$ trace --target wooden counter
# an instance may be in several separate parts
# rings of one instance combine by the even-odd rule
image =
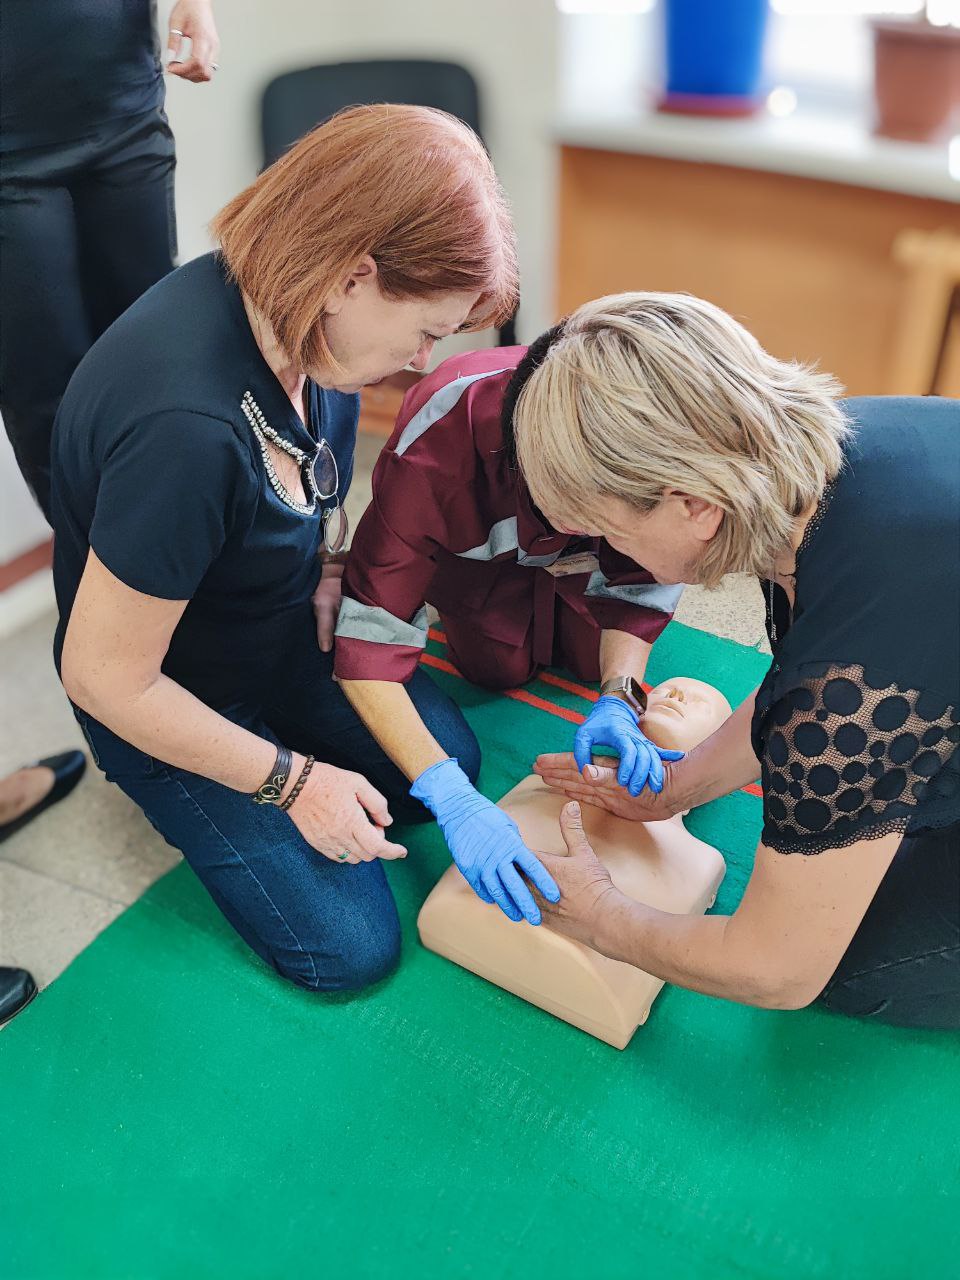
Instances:
[[[688,291],[715,302],[739,318],[775,356],[817,362],[840,379],[852,395],[886,393],[904,279],[890,252],[895,238],[903,228],[960,230],[960,205],[950,201],[769,171],[561,144],[558,279],[558,312],[563,315],[591,297],[633,289]],[[954,324],[937,389],[941,394],[960,395],[960,334]]]

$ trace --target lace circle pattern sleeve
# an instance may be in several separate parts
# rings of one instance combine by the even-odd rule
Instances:
[[[960,758],[956,749],[960,731],[956,706],[931,691],[903,688],[874,668],[809,663],[797,671],[797,684],[781,695],[764,718],[762,768],[764,799],[763,844],[779,852],[813,854],[889,833],[943,826],[957,820],[960,803]]]

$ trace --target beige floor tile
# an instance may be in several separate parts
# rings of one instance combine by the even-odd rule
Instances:
[[[0,863],[8,862],[88,892],[129,905],[138,899],[152,883],[180,860],[180,854],[164,842],[133,803],[118,788],[107,782],[89,761],[86,775],[73,794],[0,846]]]
[[[84,948],[124,910],[124,904],[89,893],[8,862],[0,862],[0,964],[28,968],[41,988],[53,981]]]
[[[84,748],[84,742],[56,674],[52,657],[52,643],[56,622],[55,613],[49,612],[36,621],[0,641],[0,777],[27,762],[74,747]]]
[[[709,590],[699,587],[687,587],[682,595],[676,615],[677,620],[693,627],[769,652],[769,646],[765,629],[765,615],[763,599],[757,579],[743,575],[730,575],[717,589]]]

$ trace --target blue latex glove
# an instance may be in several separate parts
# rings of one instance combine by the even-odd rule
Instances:
[[[639,795],[645,784],[655,793],[662,792],[663,772],[662,761],[675,761],[683,758],[684,752],[662,749],[652,742],[641,732],[635,713],[622,699],[608,694],[599,699],[590,715],[576,733],[574,741],[574,757],[580,772],[591,761],[594,746],[600,744],[613,748],[620,758],[617,774],[618,783],[627,789],[632,797]]]
[[[426,769],[414,782],[410,794],[428,807],[437,819],[457,866],[477,895],[486,903],[495,902],[510,919],[517,922],[523,917],[533,925],[541,924],[541,913],[528,887],[521,878],[518,869],[526,875],[545,899],[554,903],[560,899],[560,891],[554,880],[523,842],[516,824],[510,817],[476,790],[454,759],[447,759]]]

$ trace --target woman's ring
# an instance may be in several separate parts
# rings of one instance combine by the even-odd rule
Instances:
[[[341,861],[345,861],[349,856],[349,851],[344,851],[337,854],[337,859]]]
[[[184,33],[180,30],[171,28],[168,34],[178,36],[182,38]]]

